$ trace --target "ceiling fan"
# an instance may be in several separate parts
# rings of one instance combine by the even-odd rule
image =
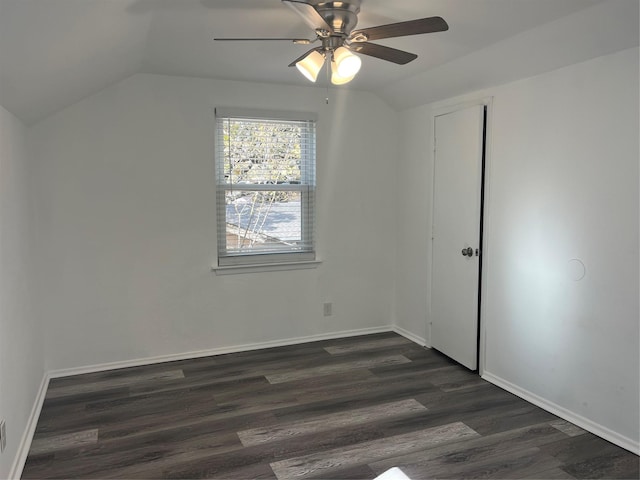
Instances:
[[[299,45],[308,45],[320,41],[320,45],[306,52],[291,63],[289,67],[295,66],[308,79],[315,82],[326,60],[330,61],[332,74],[331,79],[332,83],[338,85],[350,82],[360,70],[361,60],[355,53],[366,55],[402,65],[417,59],[416,54],[369,42],[375,40],[445,31],[449,28],[445,20],[437,16],[355,30],[362,0],[333,1],[321,0],[282,0],[283,3],[295,11],[315,33],[316,37],[312,39],[300,38],[214,38],[219,41],[290,41]]]

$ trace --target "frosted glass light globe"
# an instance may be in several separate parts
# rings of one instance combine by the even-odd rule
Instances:
[[[316,82],[319,73],[324,63],[325,58],[322,54],[317,51],[313,51],[303,59],[296,63],[297,69],[308,79],[313,82]]]
[[[334,57],[333,57],[337,67],[337,73],[344,78],[352,78],[357,74],[361,67],[361,59],[344,47],[340,47],[334,51]]]

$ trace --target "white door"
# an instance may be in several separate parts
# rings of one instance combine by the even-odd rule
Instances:
[[[485,111],[483,105],[478,105],[435,117],[435,157],[434,180],[432,279],[431,302],[431,345],[436,349],[470,369],[477,370],[480,252],[482,179]]]

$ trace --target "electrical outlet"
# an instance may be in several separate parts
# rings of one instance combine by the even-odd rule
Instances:
[[[4,451],[6,447],[6,425],[5,420],[1,420],[3,421],[0,421],[0,453]]]
[[[330,316],[332,316],[332,303],[330,302],[328,302],[323,304],[323,313],[325,317]]]

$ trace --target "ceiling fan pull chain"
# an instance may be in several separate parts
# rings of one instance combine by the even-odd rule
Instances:
[[[326,75],[327,79],[326,86],[326,96],[325,100],[327,105],[329,105],[329,92],[330,72],[330,62],[325,62],[326,68]]]

